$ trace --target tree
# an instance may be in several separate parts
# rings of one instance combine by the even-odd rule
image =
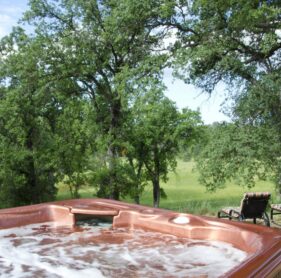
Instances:
[[[96,116],[96,123],[99,127],[99,134],[107,148],[105,156],[107,160],[106,166],[110,175],[107,185],[110,189],[107,197],[119,199],[117,166],[120,158],[120,145],[122,145],[123,125],[130,97],[136,90],[139,82],[149,82],[149,77],[160,77],[161,69],[165,63],[167,54],[160,51],[161,39],[163,35],[161,31],[156,32],[152,23],[159,11],[159,1],[104,1],[84,0],[74,1],[30,0],[30,9],[25,15],[25,20],[35,27],[36,36],[40,39],[42,47],[40,60],[44,65],[46,73],[50,80],[72,80],[79,86],[81,96],[87,95],[91,100]]]
[[[92,112],[91,105],[88,100],[82,99],[80,97],[74,96],[70,97],[63,92],[60,95],[60,113],[56,117],[55,121],[56,121],[54,133],[57,147],[56,155],[57,161],[57,174],[64,183],[68,185],[72,198],[80,198],[79,189],[84,185],[86,185],[88,180],[87,175],[90,165],[90,157],[95,154],[95,126],[91,120]]]
[[[52,132],[52,124],[46,116],[52,108],[52,94],[45,95],[41,87],[41,72],[35,56],[32,40],[25,35],[22,29],[15,29],[11,35],[1,40],[0,89],[0,142],[1,148],[0,163],[1,167],[0,176],[0,181],[1,205],[8,206],[37,203],[53,199],[56,193],[55,180],[55,162],[54,155],[56,147],[55,141]]]
[[[257,179],[274,178],[275,167],[278,167],[278,158],[275,153],[280,152],[279,146],[274,142],[278,141],[278,136],[277,132],[266,127],[259,127],[237,123],[218,123],[211,126],[207,129],[208,139],[207,143],[204,142],[205,146],[196,158],[200,175],[199,179],[201,183],[205,185],[208,191],[214,191],[218,188],[223,188],[227,180],[235,180],[237,183],[250,188],[254,186]],[[263,143],[266,139],[267,144]]]
[[[175,50],[177,54],[177,63],[179,72],[186,81],[191,82],[210,93],[218,83],[222,81],[230,85],[236,85],[235,88],[243,86],[245,89],[254,84],[265,75],[274,73],[279,71],[279,65],[278,58],[280,54],[281,45],[279,29],[281,24],[280,19],[280,3],[277,1],[262,1],[258,0],[250,1],[241,0],[233,2],[229,0],[225,1],[218,0],[214,1],[197,0],[182,4],[181,9],[186,12],[182,14],[178,13],[170,20],[179,32],[177,34],[179,39],[176,44]]]
[[[42,202],[54,199],[57,191],[55,184],[63,179],[68,183],[73,197],[79,197],[78,190],[85,179],[84,174],[90,153],[93,148],[93,126],[89,129],[87,125],[92,113],[88,99],[80,98],[80,87],[70,79],[57,80],[49,77],[47,69],[41,61],[41,41],[39,37],[29,38],[22,29],[18,28],[1,41],[1,65],[0,70],[1,82],[0,117],[1,121],[0,140],[2,152],[0,162],[2,170],[0,176],[1,190],[1,197],[6,206],[11,205],[19,205]]]
[[[229,96],[233,101],[232,113],[234,124],[226,127],[222,126],[217,128],[219,139],[211,134],[210,146],[205,153],[209,163],[201,167],[205,182],[210,188],[220,184],[224,179],[233,177],[234,173],[244,175],[248,181],[253,181],[255,176],[260,176],[257,166],[271,169],[278,187],[280,188],[280,150],[279,143],[281,138],[280,119],[281,114],[280,103],[280,73],[281,37],[280,33],[281,21],[280,15],[281,5],[280,1],[263,1],[259,0],[249,1],[242,0],[236,1],[229,0],[225,1],[217,0],[213,1],[196,0],[180,3],[174,7],[175,14],[165,23],[177,29],[177,41],[174,48],[176,73],[187,82],[192,83],[206,91],[211,93],[219,82],[224,82],[230,91]],[[268,136],[269,131],[273,136]],[[215,138],[219,142],[214,142]],[[209,151],[213,148],[213,153]],[[219,164],[215,165],[214,161]]]
[[[153,191],[153,206],[158,208],[160,200],[160,196],[165,197],[165,192],[160,186],[160,180],[167,181],[168,177],[168,172],[175,169],[176,165],[176,159],[180,146],[180,140],[186,141],[186,145],[191,144],[193,140],[199,139],[201,120],[198,112],[185,109],[180,113],[173,102],[163,95],[162,88],[157,88],[141,96],[136,101],[133,108],[133,119],[134,123],[132,123],[134,138],[131,142],[133,149],[133,154],[137,164],[137,168],[140,173],[142,167],[144,167],[148,180],[152,181]],[[127,156],[130,160],[130,151]]]

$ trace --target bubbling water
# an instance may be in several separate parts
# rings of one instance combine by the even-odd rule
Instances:
[[[0,230],[0,271],[1,277],[49,277],[53,278],[64,277],[70,278],[77,277],[93,277],[97,278],[102,277],[198,277],[217,277],[233,268],[246,258],[247,254],[227,243],[215,241],[199,240],[180,238],[170,235],[139,230],[113,229],[106,223],[101,226],[67,227],[56,228],[49,223],[42,225],[31,225],[12,229]]]

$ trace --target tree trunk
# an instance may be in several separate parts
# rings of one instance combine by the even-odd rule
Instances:
[[[113,191],[111,192],[110,199],[117,200],[121,199],[120,198],[120,194],[119,190],[116,186],[116,182],[114,185]]]
[[[153,181],[153,206],[156,208],[160,207],[159,206],[160,200],[160,189],[159,178],[157,177],[155,177]]]
[[[72,200],[74,198],[74,194],[73,189],[71,184],[68,185],[71,198]]]
[[[134,200],[135,204],[140,204],[140,197],[138,185],[137,183],[136,187],[136,191],[134,196]]]
[[[154,165],[153,184],[153,203],[154,207],[158,208],[159,207],[160,199],[160,183],[159,179],[160,175],[160,166],[159,155],[158,146],[156,142],[154,145],[153,151],[154,155]]]
[[[40,203],[41,198],[40,193],[38,190],[37,180],[36,176],[36,172],[35,168],[34,159],[32,154],[33,150],[33,128],[31,128],[28,133],[27,137],[26,146],[28,150],[30,153],[27,159],[27,169],[26,173],[27,185],[30,189],[30,196],[27,196],[28,201],[32,204]]]
[[[79,198],[80,198],[79,190],[80,186],[80,184],[74,184],[74,198],[78,199]]]
[[[40,196],[38,191],[36,177],[34,161],[34,160],[31,154],[28,158],[28,162],[27,177],[27,181],[28,185],[30,188],[30,194],[31,194],[29,198],[30,199],[30,203],[33,204],[40,203]]]
[[[128,160],[130,165],[133,170],[135,177],[136,182],[133,191],[134,189],[133,193],[134,197],[134,201],[136,204],[140,204],[140,195],[141,179],[141,175],[143,164],[144,163],[140,162],[138,164],[137,173],[134,165],[132,157],[128,157]]]
[[[120,196],[120,192],[118,184],[117,185],[118,181],[117,175],[118,175],[116,167],[116,162],[119,157],[118,152],[117,146],[116,145],[117,135],[119,131],[120,127],[121,117],[121,103],[119,98],[116,99],[116,97],[114,94],[112,101],[110,110],[111,120],[109,133],[111,137],[110,140],[108,150],[109,163],[110,183],[109,185],[110,189],[109,197],[110,199],[119,200]]]
[[[143,161],[140,161],[138,164],[137,176],[137,180],[136,189],[134,200],[136,204],[140,204],[140,195],[141,181],[142,177],[140,176],[142,175]]]
[[[109,172],[109,190],[105,190],[108,192],[108,198],[111,199],[118,200],[119,198],[119,194],[116,189],[117,189],[116,180],[116,167],[115,163],[116,157],[114,147],[112,142],[108,148],[108,154],[109,166],[108,164]]]

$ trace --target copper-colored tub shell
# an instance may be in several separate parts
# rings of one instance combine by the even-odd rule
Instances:
[[[226,242],[248,253],[249,257],[237,267],[223,275],[223,277],[281,277],[281,230],[258,225],[249,224],[208,217],[195,216],[190,214],[183,214],[166,210],[152,208],[110,200],[100,199],[75,199],[14,208],[0,210],[0,229],[4,229],[31,224],[49,222],[55,222],[56,225],[75,225],[75,214],[84,214],[100,216],[113,216],[113,228],[125,227],[133,229],[138,228],[146,230],[171,234],[180,237],[190,238],[194,239],[215,240]],[[177,224],[173,220],[182,215],[187,222]]]

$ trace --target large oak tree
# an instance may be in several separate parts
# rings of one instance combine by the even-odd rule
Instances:
[[[228,90],[227,98],[232,100],[232,106],[230,110],[234,124],[227,127],[223,125],[217,129],[217,135],[212,135],[209,147],[205,153],[206,163],[201,167],[204,181],[209,188],[214,188],[222,182],[227,177],[240,176],[247,183],[255,180],[255,176],[260,175],[259,171],[272,174],[280,190],[281,173],[280,160],[281,150],[280,146],[281,136],[280,122],[281,114],[280,88],[281,54],[281,1],[243,0],[216,0],[212,1],[202,0],[193,1],[178,1],[174,8],[175,14],[167,21],[167,25],[172,26],[177,30],[177,41],[174,48],[177,74],[186,81],[194,84],[209,93],[213,92],[217,85],[223,82]]]
[[[123,129],[122,124],[125,120],[127,109],[132,93],[137,90],[140,82],[150,82],[149,77],[161,76],[161,70],[167,58],[167,54],[161,51],[161,40],[163,32],[154,28],[155,17],[159,17],[159,1],[93,1],[80,0],[74,1],[30,0],[30,10],[25,13],[25,20],[34,26],[36,35],[42,45],[42,54],[40,58],[50,79],[71,79],[80,87],[81,96],[85,96],[90,99],[95,111],[96,123],[99,127],[98,133],[107,147],[106,149],[107,165],[110,175],[108,186],[108,197],[118,199],[119,195],[117,173],[118,160],[120,156],[120,145]]]

